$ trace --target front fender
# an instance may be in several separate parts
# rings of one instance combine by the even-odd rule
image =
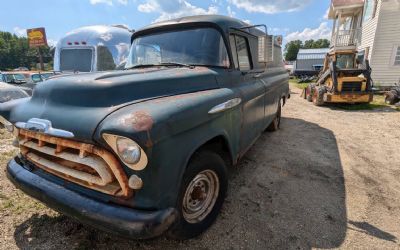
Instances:
[[[135,204],[141,208],[161,208],[175,205],[181,179],[188,161],[195,150],[209,140],[217,136],[222,136],[226,139],[232,155],[236,155],[238,151],[240,129],[241,109],[239,105],[232,109],[216,114],[209,114],[210,109],[217,105],[238,96],[230,89],[216,89],[206,91],[161,98],[132,105],[119,110],[108,116],[99,126],[94,138],[107,147],[101,136],[102,133],[109,133],[124,136],[135,140],[145,151],[149,160],[147,167],[141,171],[136,171],[126,168],[128,175],[135,174],[141,177],[144,184],[143,188],[135,194]]]
[[[7,120],[9,121],[11,116],[12,116],[12,110],[17,106],[21,104],[25,103],[30,100],[30,97],[26,97],[28,98],[24,98],[12,100],[4,103],[0,103],[0,116],[1,116]]]

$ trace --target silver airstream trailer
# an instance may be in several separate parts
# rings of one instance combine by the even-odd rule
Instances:
[[[54,58],[54,71],[71,72],[90,72],[112,70],[123,67],[125,61],[129,53],[132,31],[122,25],[112,25],[110,26],[100,25],[88,26],[79,28],[68,33],[57,43]]]

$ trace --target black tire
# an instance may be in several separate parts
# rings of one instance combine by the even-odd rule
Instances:
[[[184,174],[180,192],[178,198],[176,208],[179,214],[177,220],[168,232],[168,237],[179,240],[189,239],[202,233],[212,225],[219,213],[224,202],[228,185],[227,172],[226,164],[225,163],[221,156],[216,153],[207,150],[203,150],[195,154],[190,161]],[[188,188],[192,187],[193,180],[204,172],[213,172],[218,180],[219,186],[215,202],[212,207],[210,206],[206,210],[210,211],[202,214],[203,218],[197,217],[200,221],[193,222],[195,221],[186,218],[186,213],[184,203],[187,197],[193,198],[194,188],[188,197]],[[203,196],[201,202],[205,202],[208,200],[208,196]],[[194,187],[198,187],[196,184]]]
[[[315,89],[314,85],[313,84],[309,84],[306,89],[305,91],[306,99],[307,101],[312,102],[312,96],[313,92]]]
[[[399,99],[397,95],[397,92],[392,90],[393,91],[386,92],[385,95],[385,103],[392,105],[396,103]]]
[[[278,104],[277,112],[276,112],[274,120],[273,120],[269,126],[268,125],[267,131],[273,132],[279,130],[281,121],[281,99]]]
[[[312,99],[314,105],[318,106],[322,106],[324,103],[323,96],[326,92],[326,91],[325,87],[316,87],[313,94]]]

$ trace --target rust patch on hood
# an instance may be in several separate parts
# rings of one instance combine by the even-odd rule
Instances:
[[[153,119],[149,113],[145,111],[137,111],[122,119],[124,120],[122,121],[125,126],[131,126],[137,131],[147,131],[151,130],[152,127],[154,122]]]

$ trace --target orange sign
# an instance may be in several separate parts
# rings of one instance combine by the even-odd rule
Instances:
[[[35,28],[33,29],[29,29],[28,28],[27,33],[29,44],[30,47],[34,47],[47,46],[47,40],[46,35],[45,28]]]

